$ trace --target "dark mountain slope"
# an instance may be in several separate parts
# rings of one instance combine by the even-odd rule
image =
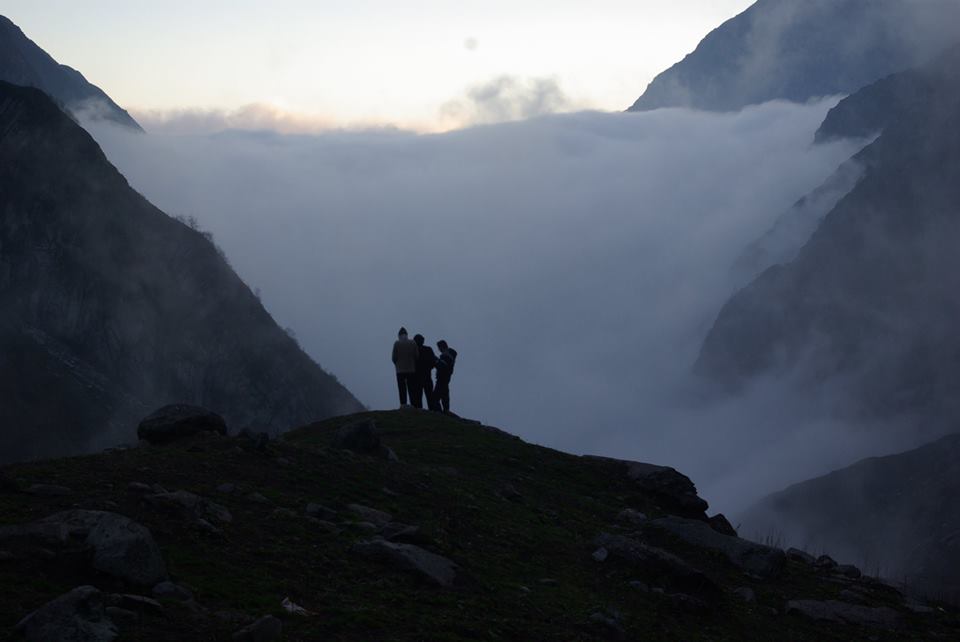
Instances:
[[[827,216],[793,262],[770,268],[726,303],[704,343],[697,366],[698,372],[733,386],[753,377],[803,366],[807,382],[817,385],[825,379],[846,380],[846,392],[860,411],[874,417],[921,414],[930,420],[926,425],[950,426],[960,415],[956,392],[960,383],[960,337],[955,328],[960,309],[960,195],[960,69],[945,57],[933,100],[919,102],[886,127],[885,133],[856,157],[865,172],[859,183]]]
[[[906,581],[917,588],[956,599],[960,594],[960,513],[954,509],[960,490],[960,435],[954,435],[912,451],[892,456],[868,459],[842,470],[791,487],[760,502],[743,516],[743,531],[749,533],[783,532],[795,545],[828,550],[880,570],[889,577]]]
[[[156,406],[179,401],[201,403],[224,413],[235,428],[252,425],[281,430],[307,421],[361,408],[352,395],[309,359],[274,321],[207,238],[156,209],[134,190],[107,160],[93,139],[39,90],[0,83],[0,416],[3,420],[0,448],[4,460],[40,454],[81,452],[93,445],[133,438],[134,422]]]
[[[0,14],[0,80],[13,84],[39,88],[58,101],[71,111],[88,110],[100,117],[137,130],[142,130],[134,119],[99,88],[88,82],[81,73],[67,66],[58,63],[24,34],[20,28],[7,18]]]
[[[677,522],[651,478],[671,480],[668,488],[694,490],[691,482],[670,469],[567,454],[528,444],[499,430],[426,412],[397,411],[334,419],[297,430],[261,448],[246,438],[196,437],[165,447],[138,448],[86,457],[23,464],[0,469],[0,627],[12,627],[25,615],[73,587],[92,584],[107,594],[151,595],[152,589],[89,570],[76,548],[55,546],[38,553],[38,542],[16,541],[16,526],[74,508],[117,512],[150,528],[173,582],[192,588],[192,603],[167,596],[156,606],[118,597],[124,609],[142,610],[139,620],[116,610],[109,614],[125,640],[231,640],[234,631],[268,613],[283,621],[283,640],[563,640],[780,640],[803,641],[956,639],[960,626],[955,608],[915,613],[897,591],[870,578],[854,578],[781,555],[778,571],[760,578],[709,545],[709,540],[767,555],[771,549],[715,533],[699,518],[688,522],[709,536],[706,544],[686,541],[657,526]],[[347,423],[374,420],[384,444],[399,456],[399,461],[344,451],[334,445],[336,432]],[[853,620],[827,623],[799,615],[796,600],[811,600]],[[457,565],[451,582],[442,583],[426,571],[450,568],[437,555]],[[290,615],[280,604],[286,598],[310,611],[305,616]],[[67,495],[39,494],[40,484],[67,487]],[[434,562],[427,570],[403,554]],[[193,508],[176,500],[192,498],[200,498]]]
[[[711,33],[684,60],[657,76],[630,111],[642,111],[665,107],[688,107],[716,111],[729,111],[776,99],[804,102],[812,98],[850,93],[880,78],[920,64],[960,38],[955,26],[960,20],[960,4],[954,0],[804,0],[761,0]]]

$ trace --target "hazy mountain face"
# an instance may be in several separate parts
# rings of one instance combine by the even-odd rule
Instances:
[[[960,1],[945,0],[760,0],[742,14],[728,21],[705,38],[691,55],[657,77],[630,110],[638,111],[677,106],[724,111],[777,99],[804,102],[812,98],[850,93],[886,75],[916,66],[960,39]]]
[[[884,92],[871,86],[838,107],[843,117],[827,117],[835,131],[853,113],[879,114],[870,129],[883,126],[883,134],[857,157],[865,172],[857,186],[830,212],[794,261],[768,270],[726,304],[705,341],[698,364],[699,371],[731,388],[770,372],[797,373],[806,386],[821,386],[825,381],[842,382],[856,414],[876,418],[907,417],[924,419],[912,430],[951,428],[960,414],[955,393],[960,382],[960,340],[956,331],[960,261],[956,248],[960,240],[960,78],[955,50],[922,70],[883,82]],[[925,84],[924,100],[914,100],[918,78]],[[862,134],[864,129],[855,118],[851,133]],[[890,87],[908,92],[890,99]]]
[[[955,435],[906,453],[863,461],[825,476],[796,485],[763,500],[743,515],[741,531],[747,537],[778,536],[785,544],[802,547],[812,552],[827,551],[841,560],[862,565],[865,571],[906,582],[908,586],[944,598],[956,599],[960,593],[960,514],[955,510],[957,493],[960,488],[960,436]]]
[[[0,80],[17,85],[35,87],[42,90],[74,113],[83,112],[88,115],[102,118],[139,131],[140,127],[132,117],[115,103],[99,88],[86,81],[82,74],[68,66],[59,64],[25,35],[20,28],[0,14]]]
[[[272,319],[207,238],[186,225],[166,216],[129,187],[89,135],[40,91],[0,82],[0,353],[0,452],[4,461],[39,455],[71,453],[135,438],[136,421],[160,405],[181,401],[202,404],[226,416],[231,426],[278,430],[361,408],[359,403],[330,376],[313,363]]]

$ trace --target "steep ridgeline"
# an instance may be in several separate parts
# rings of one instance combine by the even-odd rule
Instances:
[[[658,76],[629,110],[643,111],[665,107],[689,107],[713,111],[736,111],[746,106],[778,99],[804,102],[812,98],[851,93],[880,78],[920,64],[954,43],[958,37],[955,26],[960,20],[960,4],[954,0],[760,0],[743,13],[713,31],[683,60]]]
[[[0,80],[17,85],[40,88],[72,112],[87,111],[95,116],[141,131],[139,124],[99,88],[87,81],[81,73],[70,67],[60,64],[26,36],[20,28],[7,18],[0,14]]]
[[[898,115],[889,117],[882,135],[855,157],[865,173],[853,190],[832,209],[793,262],[771,267],[725,304],[702,346],[697,371],[732,388],[760,375],[787,371],[802,365],[801,379],[815,386],[826,380],[844,381],[844,391],[858,413],[872,418],[921,417],[925,426],[934,430],[954,426],[960,412],[956,391],[960,385],[960,337],[956,325],[960,307],[960,163],[960,56],[956,49],[931,64],[923,73],[933,83],[924,101],[894,100],[884,104],[869,103],[876,92],[872,87],[849,99],[840,110],[878,113],[891,106]]]
[[[912,451],[892,456],[868,459],[840,471],[790,487],[763,500],[741,517],[744,533],[765,533],[780,532],[794,544],[816,550],[828,550],[896,580],[904,580],[912,587],[956,600],[960,595],[960,515],[955,507],[960,487],[960,435],[954,435]]]
[[[158,210],[132,189],[107,159],[92,138],[41,91],[0,82],[0,457],[6,461],[45,454],[74,453],[120,440],[134,440],[135,421],[162,404],[184,401],[203,404],[224,414],[234,427],[255,426],[277,430],[361,408],[352,395],[310,360],[274,321],[207,238]]]

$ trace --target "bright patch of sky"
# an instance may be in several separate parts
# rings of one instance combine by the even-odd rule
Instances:
[[[77,68],[124,107],[137,111],[194,109],[231,111],[255,104],[332,125],[391,124],[428,130],[448,127],[449,105],[475,88],[505,77],[524,82],[550,80],[563,92],[562,109],[622,110],[631,105],[654,76],[689,53],[706,33],[752,4],[751,0],[480,0],[407,0],[354,0],[347,2],[304,0],[167,0],[163,2],[120,0],[5,0],[2,12],[59,61]]]

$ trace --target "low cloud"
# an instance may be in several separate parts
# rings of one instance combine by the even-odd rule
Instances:
[[[476,85],[467,90],[464,97],[447,102],[440,110],[440,117],[446,129],[451,129],[480,124],[491,124],[522,120],[572,110],[580,106],[565,94],[556,78],[521,78],[503,75],[481,84]]]
[[[797,399],[783,382],[762,382],[739,398],[712,402],[703,397],[689,374],[702,340],[723,303],[743,283],[729,266],[799,198],[818,186],[857,150],[853,143],[810,144],[831,102],[806,105],[773,103],[727,115],[668,109],[639,114],[572,113],[434,135],[399,132],[332,132],[309,136],[235,132],[213,136],[130,135],[101,123],[89,125],[109,156],[136,188],[171,215],[195,216],[215,237],[241,275],[256,289],[281,325],[293,328],[304,347],[372,408],[397,406],[389,348],[401,324],[435,341],[443,337],[461,352],[452,392],[454,409],[552,447],[674,465],[692,476],[715,507],[732,511],[773,490],[891,446],[872,433],[824,443],[839,428],[827,418],[828,394],[816,401]],[[513,119],[556,110],[568,104],[554,82],[503,79],[472,91],[462,108],[479,121]]]

